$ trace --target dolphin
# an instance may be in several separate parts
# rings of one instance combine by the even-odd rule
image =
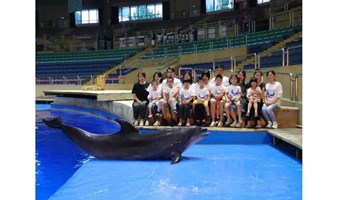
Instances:
[[[129,160],[171,160],[171,164],[177,164],[182,158],[182,153],[191,146],[208,135],[209,134],[204,132],[207,130],[197,126],[184,127],[177,129],[167,129],[159,130],[149,133],[141,133],[131,124],[127,121],[120,119],[114,119],[121,126],[121,130],[119,132],[110,134],[99,134],[91,133],[82,129],[68,125],[63,123],[61,117],[51,119],[41,119],[48,127],[60,129],[64,132],[64,134],[84,151],[93,156],[100,159]]]

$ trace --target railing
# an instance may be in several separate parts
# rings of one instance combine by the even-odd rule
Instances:
[[[70,77],[68,78],[64,76],[61,78],[54,78],[50,77],[42,78],[37,78],[35,79],[36,83],[36,85],[85,85],[82,83],[90,81],[89,82],[90,85],[94,85],[95,83],[94,78],[91,74],[90,76],[86,78],[82,78],[79,76],[74,77]],[[104,77],[106,85],[107,84],[119,84],[119,80],[120,80],[125,76],[119,75],[119,77]]]

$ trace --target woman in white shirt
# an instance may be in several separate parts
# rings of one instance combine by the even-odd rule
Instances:
[[[281,103],[282,94],[283,92],[281,83],[276,81],[275,77],[275,73],[272,69],[266,73],[269,82],[265,87],[264,103],[262,109],[262,113],[268,123],[266,127],[269,128],[273,128],[277,130],[278,126],[274,112],[274,110],[280,107]]]

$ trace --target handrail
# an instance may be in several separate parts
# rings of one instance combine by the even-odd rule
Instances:
[[[276,72],[276,74],[283,75],[288,75],[290,79],[290,100],[293,101],[294,101],[294,98],[293,87],[294,89],[293,84],[295,83],[292,83],[296,80],[293,74],[292,73],[282,72]]]
[[[298,102],[299,101],[298,94],[298,80],[299,76],[303,76],[302,75],[301,73],[296,73],[295,76],[295,101]]]

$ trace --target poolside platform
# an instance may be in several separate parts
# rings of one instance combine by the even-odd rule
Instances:
[[[131,90],[105,90],[99,91],[79,90],[44,90],[43,93],[47,96],[51,96],[49,95],[60,97],[70,97],[83,98],[94,99],[98,101],[109,101],[126,100],[130,100],[134,99],[132,97]]]

